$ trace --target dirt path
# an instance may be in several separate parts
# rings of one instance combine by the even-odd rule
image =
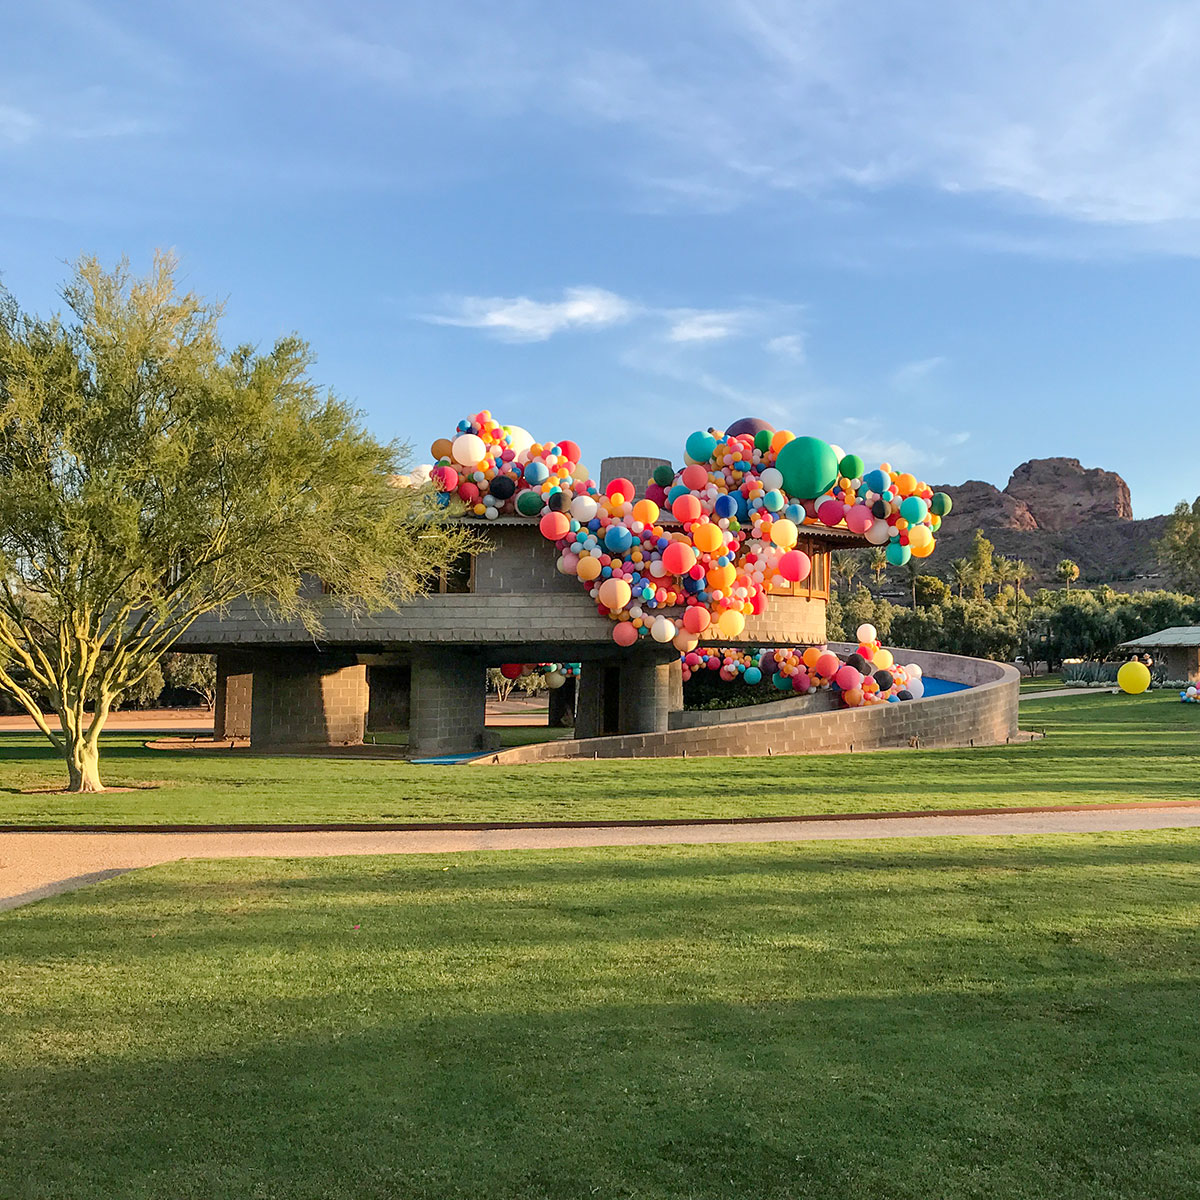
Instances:
[[[0,911],[133,870],[185,858],[280,857],[399,854],[642,845],[747,843],[783,841],[944,836],[981,836],[1123,831],[1164,828],[1200,827],[1200,805],[1192,807],[1154,808],[1038,813],[818,820],[759,824],[604,827],[462,831],[108,833],[0,833]]]

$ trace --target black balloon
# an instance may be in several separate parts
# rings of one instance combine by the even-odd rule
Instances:
[[[560,491],[550,494],[547,499],[547,507],[552,511],[562,511],[568,507],[569,499],[566,493]]]
[[[913,696],[911,692],[906,689],[897,693],[897,700],[904,701],[912,700]]]
[[[887,517],[889,510],[888,504],[881,500],[877,500],[872,506],[871,510],[874,516],[878,519],[884,519]]]
[[[894,679],[891,673],[885,670],[880,670],[874,673],[874,679],[882,691],[888,691],[893,685]]]
[[[846,665],[851,667],[861,673],[867,673],[869,667],[865,658],[857,652],[850,655],[846,660]]]
[[[516,484],[509,476],[500,475],[490,481],[489,491],[492,496],[501,501],[509,500],[516,491]]]

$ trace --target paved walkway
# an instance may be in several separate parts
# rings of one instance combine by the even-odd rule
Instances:
[[[1115,809],[1089,811],[813,820],[746,824],[556,828],[519,828],[491,830],[336,832],[0,833],[0,910],[12,908],[135,869],[187,858],[281,857],[399,854],[642,845],[734,843],[941,836],[980,836],[1119,831],[1200,826],[1200,801],[1194,807]]]

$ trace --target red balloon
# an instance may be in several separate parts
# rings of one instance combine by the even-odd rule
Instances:
[[[570,528],[570,520],[564,512],[558,511],[544,513],[539,522],[539,528],[543,536],[552,541],[557,541],[566,535]]]
[[[693,464],[685,467],[681,474],[681,481],[684,486],[693,490],[699,490],[705,487],[709,480],[708,470],[704,466]]]
[[[783,578],[791,582],[799,582],[807,578],[811,570],[811,562],[808,555],[802,551],[790,550],[781,555],[778,565],[778,571]]]
[[[662,552],[662,562],[664,567],[673,574],[680,575],[688,573],[696,564],[696,556],[694,550],[683,542],[676,542],[672,541]]]
[[[635,495],[635,487],[631,481],[621,476],[611,481],[605,489],[606,496],[611,499],[615,494],[620,493],[626,502],[632,502]]]
[[[693,605],[686,608],[682,618],[685,629],[690,633],[697,635],[707,629],[711,622],[711,616],[708,610],[699,605]]]
[[[561,452],[571,464],[578,464],[582,456],[581,450],[577,443],[569,441],[561,441],[557,443]]]
[[[825,679],[832,679],[839,668],[840,661],[834,653],[825,650],[818,658],[815,665],[816,672]]]
[[[684,523],[697,520],[702,512],[702,507],[699,499],[695,495],[687,494],[678,497],[672,504],[672,512],[676,519]]]
[[[612,635],[614,642],[623,647],[628,647],[638,640],[638,633],[631,622],[623,621],[615,625]]]
[[[820,505],[817,510],[818,519],[827,526],[832,527],[841,523],[845,516],[845,508],[841,502],[834,500],[827,500]]]
[[[459,484],[458,493],[461,499],[467,504],[472,505],[478,501],[480,496],[480,492],[478,487],[474,482],[466,481]]]
[[[522,664],[516,663],[502,664],[500,669],[503,676],[508,679],[516,679],[522,674]]]

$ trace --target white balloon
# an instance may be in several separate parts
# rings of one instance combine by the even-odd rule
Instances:
[[[676,635],[676,628],[673,622],[664,616],[659,616],[654,621],[651,627],[651,636],[656,642],[664,643],[672,640]]]
[[[910,680],[907,685],[907,689],[915,700],[923,698],[925,690],[923,681],[919,678],[915,678]]]
[[[565,684],[566,680],[565,676],[558,672],[551,672],[544,677],[548,687],[553,690],[561,687]]]
[[[830,447],[833,451],[839,463],[840,463],[842,459],[846,457],[845,451],[839,446],[835,444],[830,444]]]
[[[868,528],[865,534],[866,540],[873,545],[884,545],[891,537],[891,528],[884,519],[876,519],[872,525]]]
[[[857,628],[856,635],[860,643],[873,643],[877,638],[877,630],[871,623],[864,623]]]
[[[592,520],[598,513],[598,503],[590,496],[582,495],[574,498],[571,503],[570,512],[572,517],[584,524]]]
[[[761,472],[760,477],[761,484],[766,491],[776,490],[782,488],[783,484],[783,474],[776,468],[772,467],[768,467]]]
[[[462,434],[455,438],[452,444],[451,454],[454,460],[461,465],[473,467],[485,457],[486,451],[485,443],[475,434]]]
[[[918,679],[922,677],[923,673],[922,668],[916,664],[908,664],[905,668],[909,676]]]

